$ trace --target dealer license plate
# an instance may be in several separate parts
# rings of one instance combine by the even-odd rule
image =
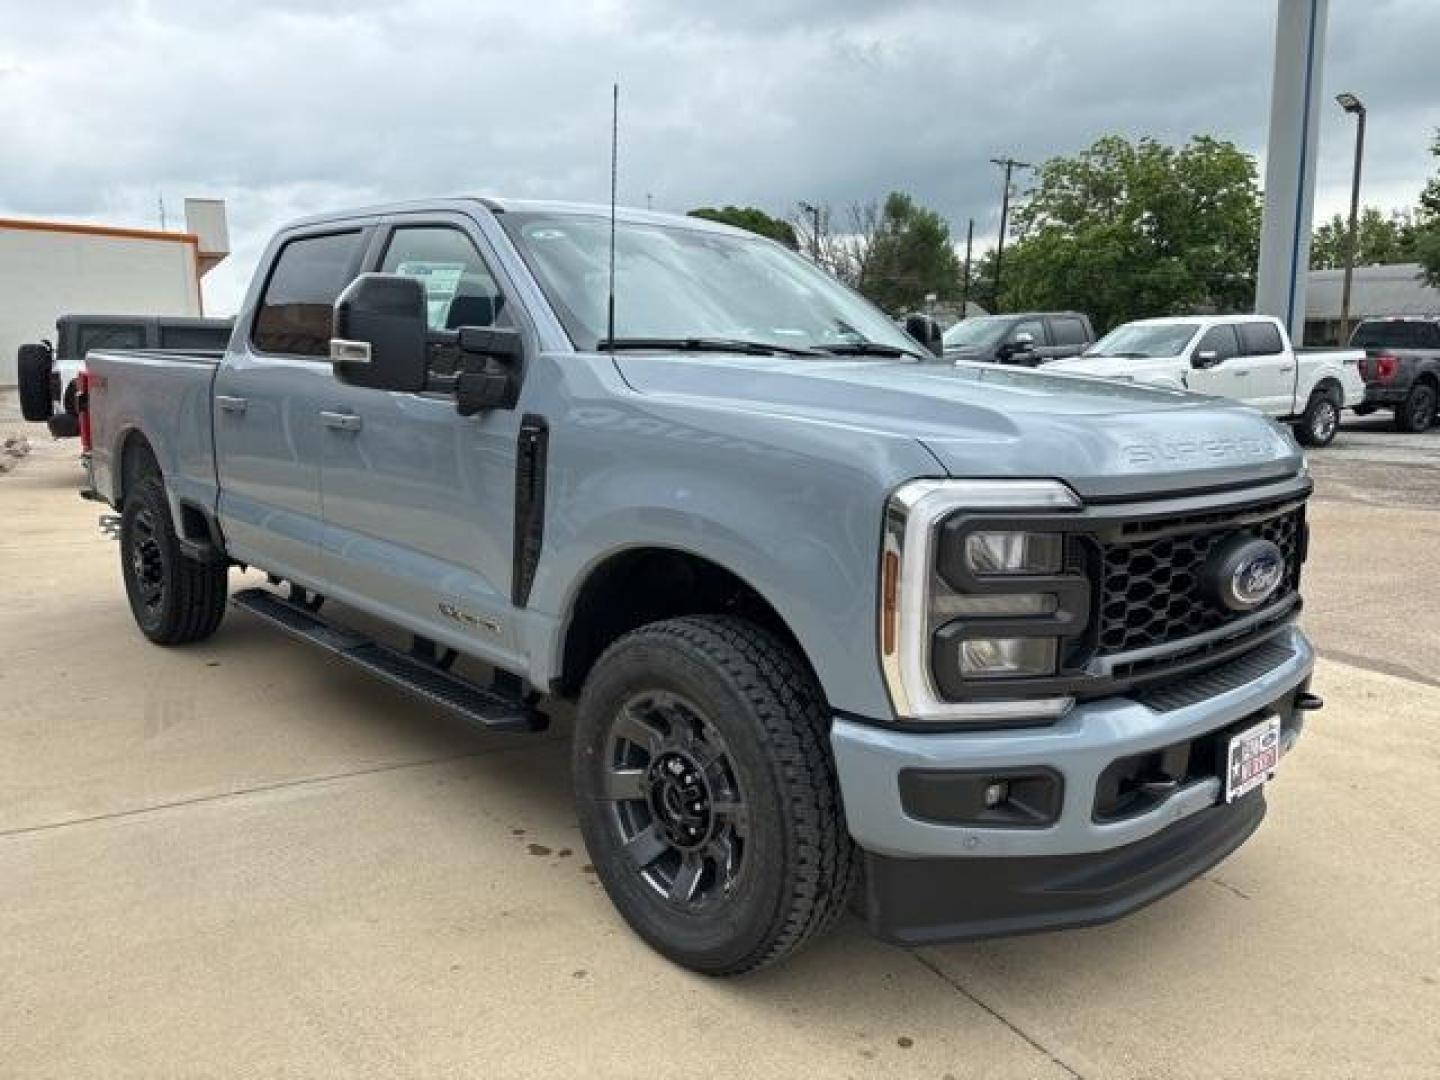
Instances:
[[[1227,804],[1239,798],[1263,784],[1272,777],[1278,764],[1280,752],[1281,723],[1279,715],[1271,714],[1252,726],[1231,737],[1228,745],[1225,796]]]

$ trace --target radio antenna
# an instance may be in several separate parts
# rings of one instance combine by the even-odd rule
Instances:
[[[612,85],[612,130],[610,184],[609,261],[607,323],[607,343],[613,348],[615,337],[615,251],[617,184],[618,172],[618,82]]]

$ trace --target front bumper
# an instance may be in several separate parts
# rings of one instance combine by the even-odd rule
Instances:
[[[1097,796],[1105,770],[1119,759],[1157,751],[1228,728],[1269,709],[1282,715],[1282,748],[1291,749],[1304,724],[1295,699],[1305,691],[1314,665],[1313,648],[1293,625],[1272,640],[1289,651],[1288,658],[1246,683],[1191,703],[1156,707],[1125,696],[1080,703],[1059,721],[1045,727],[936,734],[895,730],[839,717],[832,728],[832,741],[849,828],[870,862],[871,924],[895,939],[975,936],[1106,920],[1162,896],[1221,859],[1248,836],[1263,815],[1263,799],[1247,798],[1224,807],[1221,776],[1202,776],[1179,785],[1155,805],[1122,818],[1097,820]],[[900,774],[912,770],[1051,770],[1064,781],[1057,815],[1045,825],[983,827],[940,823],[910,815],[902,797]],[[918,922],[904,896],[924,897]]]

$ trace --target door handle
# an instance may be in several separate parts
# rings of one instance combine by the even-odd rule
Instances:
[[[1251,373],[1248,369],[1239,369],[1235,371],[1235,375],[1240,376],[1245,376]]]
[[[1288,365],[1280,368],[1280,373],[1292,373],[1295,369],[1293,365]]]
[[[321,411],[320,415],[326,427],[337,430],[354,432],[360,430],[362,426],[362,418],[358,414],[326,410]]]
[[[214,400],[218,408],[224,411],[236,414],[243,414],[248,406],[248,398],[223,395],[216,395]]]

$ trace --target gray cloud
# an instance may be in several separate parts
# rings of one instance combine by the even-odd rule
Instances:
[[[475,0],[271,0],[32,2],[0,0],[0,212],[153,224],[159,193],[175,208],[185,194],[229,199],[237,253],[206,282],[211,309],[233,308],[268,231],[286,218],[330,207],[401,197],[473,192],[602,200],[607,192],[609,85],[622,82],[622,199],[681,210],[705,203],[742,202],[786,212],[799,199],[843,205],[902,187],[946,215],[961,235],[968,216],[987,240],[995,231],[999,176],[987,159],[1003,151],[1031,161],[1079,149],[1108,131],[1178,140],[1207,131],[1263,153],[1274,29],[1272,0],[1155,0],[871,3],[864,0],[658,0],[498,3]],[[1370,105],[1365,199],[1385,206],[1410,204],[1435,163],[1426,150],[1440,117],[1432,75],[1440,7],[1429,0],[1332,0],[1326,91],[1353,90]],[[1318,190],[1321,213],[1342,208],[1348,191],[1351,123],[1337,108],[1324,109]]]

